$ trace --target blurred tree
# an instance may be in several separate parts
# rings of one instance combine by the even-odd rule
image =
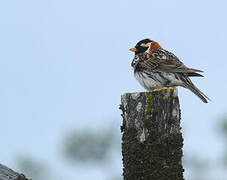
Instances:
[[[224,149],[224,153],[221,158],[221,160],[225,167],[227,167],[227,114],[225,114],[221,116],[222,117],[218,119],[221,119],[217,122],[219,122],[218,126],[218,130],[217,132],[221,135],[223,136],[224,144],[225,148]]]
[[[76,130],[72,131],[72,132],[65,136],[65,138],[63,141],[63,151],[64,157],[65,157],[70,161],[74,162],[75,163],[84,163],[93,161],[94,162],[102,162],[108,160],[108,159],[113,148],[115,143],[114,141],[116,140],[116,135],[112,130],[108,129],[104,129],[95,131],[90,129],[87,129],[82,131]]]
[[[25,174],[26,174],[27,177],[31,177],[32,179],[33,180],[51,180],[51,178],[50,169],[42,162],[36,160],[32,157],[24,156],[19,156],[17,159],[17,166],[20,171],[21,172]]]
[[[80,166],[84,164],[91,164],[97,168],[97,164],[102,171],[107,180],[122,180],[121,171],[118,170],[121,166],[121,150],[120,146],[121,142],[120,131],[113,130],[113,128],[104,127],[100,127],[100,129],[93,129],[73,130],[64,137],[61,145],[63,156],[69,162],[75,163],[76,165]],[[184,166],[186,170],[185,179],[196,180],[220,180],[214,177],[214,172],[223,168],[227,166],[227,115],[223,115],[218,122],[217,120],[218,133],[223,136],[224,141],[225,145],[225,152],[221,157],[218,162],[222,161],[226,163],[217,167],[212,166],[212,163],[210,163],[209,159],[202,159],[196,152],[192,155],[185,154],[184,159]],[[57,179],[52,177],[50,170],[45,163],[35,159],[27,156],[21,156],[17,159],[17,163],[19,170],[34,180],[46,180]],[[119,160],[117,163],[118,169],[112,161],[117,159]],[[225,177],[223,180],[227,178]]]
[[[102,129],[92,130],[94,129],[74,130],[67,134],[63,140],[63,155],[68,161],[80,166],[87,164],[93,165],[94,169],[100,169],[104,176],[108,180],[122,180],[121,171],[118,169],[121,169],[121,150],[120,146],[121,142],[120,133],[120,128],[119,131],[114,130],[114,128],[102,127]],[[116,162],[117,159],[117,163]]]
[[[184,159],[184,165],[190,172],[191,178],[189,179],[198,180],[219,180],[222,176],[221,180],[227,179],[227,178],[226,174],[220,172],[226,171],[225,170],[227,166],[227,140],[226,142],[227,136],[227,114],[223,115],[219,118],[219,121],[216,121],[216,129],[219,135],[223,136],[224,149],[224,153],[220,155],[219,159],[213,159],[211,164],[208,162],[212,160],[206,159],[201,159],[201,157],[196,153],[192,156],[187,156],[187,153]],[[217,176],[218,173],[219,177],[215,177],[215,175]]]

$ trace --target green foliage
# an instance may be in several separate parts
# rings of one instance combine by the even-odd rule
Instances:
[[[220,133],[223,137],[224,140],[225,150],[224,154],[223,154],[221,159],[225,166],[227,166],[227,116],[226,114],[222,116],[219,121],[218,128],[218,132],[220,132]]]
[[[221,133],[223,134],[226,139],[227,135],[227,115],[225,115],[221,118],[220,119],[219,128]]]
[[[96,131],[85,129],[87,130],[79,131],[73,131],[66,136],[63,142],[63,152],[65,157],[69,160],[73,162],[80,163],[90,162],[93,161],[97,162],[101,162],[107,159],[109,154],[113,147],[114,135],[112,131],[108,129]]]

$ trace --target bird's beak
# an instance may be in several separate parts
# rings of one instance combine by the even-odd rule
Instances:
[[[129,49],[130,51],[135,52],[137,50],[134,46],[133,48]]]

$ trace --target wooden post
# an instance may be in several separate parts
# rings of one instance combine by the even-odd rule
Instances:
[[[20,174],[5,166],[1,164],[0,165],[0,180],[32,180],[27,178],[22,174]]]
[[[177,95],[177,89],[173,88],[163,89],[158,91],[135,93],[127,93],[122,95],[120,109],[122,109],[123,124],[121,129],[123,133],[122,140],[123,170],[123,174],[124,180],[183,180],[182,154],[183,140],[180,124],[180,114],[179,101]]]

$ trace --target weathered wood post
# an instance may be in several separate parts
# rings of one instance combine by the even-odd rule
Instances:
[[[0,165],[0,180],[32,180],[27,178],[22,174],[20,174],[5,166],[1,164]]]
[[[173,88],[163,89],[158,91],[135,93],[127,93],[122,95],[120,109],[122,109],[123,124],[121,129],[123,133],[122,140],[123,170],[123,174],[124,180],[183,180],[182,154],[183,141],[180,124],[180,114],[179,101],[177,95],[177,89]]]

